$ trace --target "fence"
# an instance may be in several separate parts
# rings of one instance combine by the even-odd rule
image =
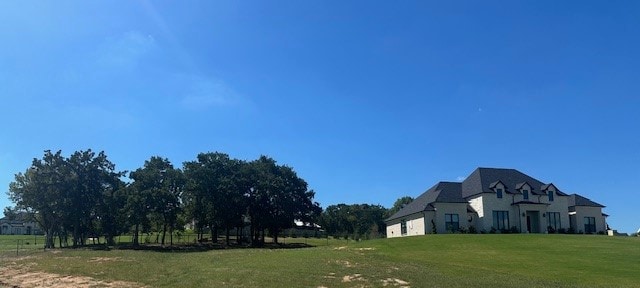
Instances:
[[[44,243],[44,236],[40,235],[0,235],[0,256],[18,256],[31,254],[43,251]]]

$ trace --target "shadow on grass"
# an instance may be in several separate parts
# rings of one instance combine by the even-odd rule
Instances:
[[[142,244],[138,245],[128,244],[120,244],[113,246],[109,246],[102,244],[91,244],[74,248],[75,247],[65,247],[61,249],[84,249],[101,251],[118,250],[131,250],[144,251],[165,252],[178,253],[201,252],[216,250],[241,249],[298,249],[314,247],[314,245],[310,245],[303,243],[289,243],[285,244],[277,243],[266,243],[260,246],[242,245],[235,244],[229,245],[224,245],[220,243],[197,243],[195,244],[177,244],[171,245],[149,244]]]

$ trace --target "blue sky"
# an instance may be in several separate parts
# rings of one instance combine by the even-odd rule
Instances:
[[[233,157],[251,160],[264,153],[294,168],[316,192],[322,207],[339,203],[373,203],[388,207],[401,195],[417,196],[440,180],[455,181],[466,177],[477,167],[515,168],[544,182],[553,182],[564,192],[579,193],[607,206],[610,227],[632,233],[640,227],[637,207],[640,183],[640,37],[640,1],[559,1],[436,1],[260,1],[188,1],[175,4],[171,1],[1,1],[0,6],[0,148],[0,191],[7,191],[15,173],[25,171],[33,157],[41,158],[44,149],[61,150],[66,154],[83,149],[104,150],[120,170],[134,170],[153,154],[167,157],[177,165],[195,158],[198,152],[223,151]],[[1,193],[0,208],[11,204],[5,193]]]

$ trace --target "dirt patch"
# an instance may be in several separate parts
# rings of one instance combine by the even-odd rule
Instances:
[[[366,279],[361,276],[363,275],[359,274],[354,274],[352,275],[347,275],[343,276],[342,282],[346,282],[361,281],[365,281]]]
[[[347,268],[350,268],[355,266],[355,264],[353,264],[350,262],[346,260],[336,260],[336,264],[337,263]]]
[[[334,279],[336,278],[335,273],[331,272],[327,275],[323,276],[323,278]]]
[[[371,251],[376,249],[371,247],[370,247],[367,247],[363,248],[358,248],[355,250],[362,251]]]
[[[384,282],[383,283],[383,286],[399,286],[404,288],[408,288],[411,286],[408,286],[410,283],[406,281],[400,279],[394,278],[388,278],[380,281]]]
[[[96,262],[100,263],[118,261],[128,261],[126,260],[125,260],[120,257],[93,257],[87,262]]]
[[[127,288],[140,287],[145,287],[142,285],[134,282],[116,281],[111,282],[99,280],[90,277],[82,276],[78,276],[62,275],[51,273],[31,271],[27,265],[15,265],[11,264],[0,268],[0,286],[19,287],[58,287],[65,288],[80,287],[84,288],[93,287],[123,287]]]
[[[348,248],[345,246],[342,246],[333,248],[335,250],[343,250]]]

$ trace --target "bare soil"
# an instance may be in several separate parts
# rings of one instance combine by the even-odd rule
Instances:
[[[145,287],[135,282],[115,281],[110,282],[108,281],[98,280],[91,277],[83,276],[78,276],[62,275],[37,271],[33,271],[29,264],[23,265],[19,265],[14,262],[4,262],[2,267],[0,267],[0,287],[30,288],[31,287],[56,287],[67,288],[80,287],[84,288],[95,287],[126,287],[124,288]]]

